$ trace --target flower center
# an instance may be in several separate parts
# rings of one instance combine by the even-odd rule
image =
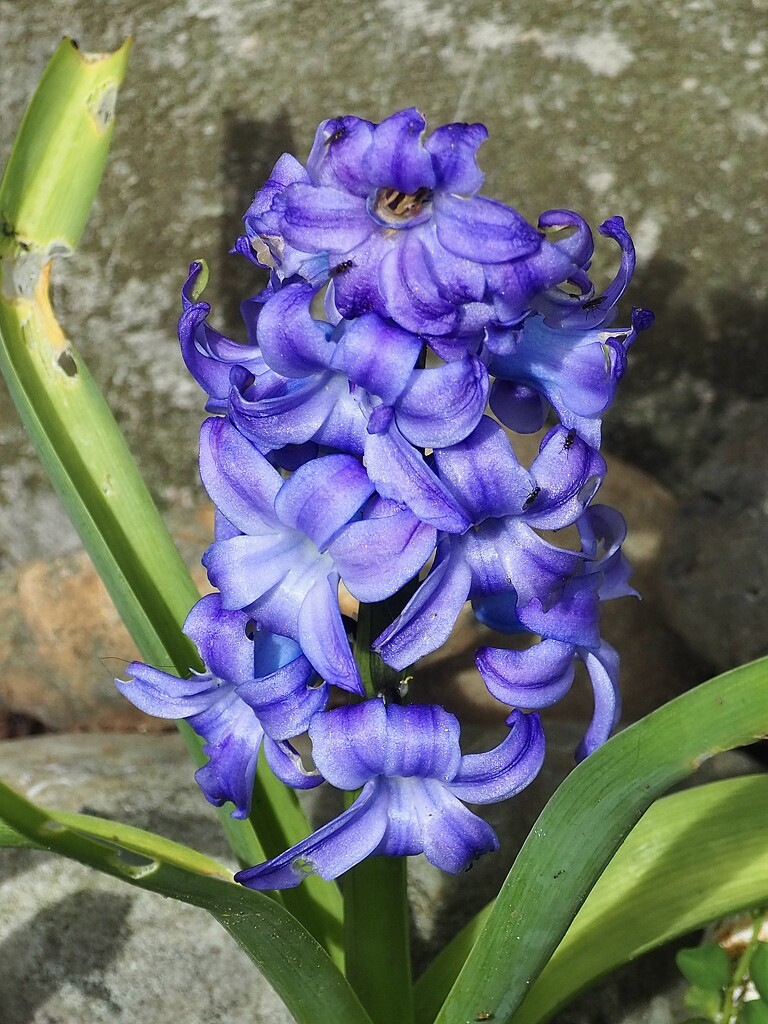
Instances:
[[[390,187],[384,187],[377,190],[373,206],[373,213],[382,222],[393,227],[403,227],[417,219],[423,219],[433,194],[429,188],[422,187],[413,193],[405,193]]]

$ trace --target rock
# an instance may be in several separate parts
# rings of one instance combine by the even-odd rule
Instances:
[[[22,715],[53,731],[108,730],[156,731],[172,727],[162,720],[153,719],[136,710],[116,689],[113,681],[138,654],[90,560],[81,549],[53,559],[37,559],[0,573],[0,713]],[[199,561],[212,533],[212,515],[207,505],[182,518],[178,513],[171,517],[171,529],[202,593],[209,587]]]
[[[113,1024],[117,1020],[164,1024],[182,1016],[186,1024],[289,1024],[294,1020],[227,933],[205,911],[135,889],[77,864],[36,850],[0,850],[0,1002],[3,1024]],[[99,814],[151,829],[226,861],[228,856],[213,809],[201,798],[191,777],[190,762],[178,737],[52,736],[0,743],[0,776],[44,805]]]
[[[724,421],[722,437],[692,478],[690,493],[680,505],[664,545],[661,591],[667,619],[691,647],[719,670],[726,670],[768,653],[768,443],[768,405],[754,402],[740,405]]]

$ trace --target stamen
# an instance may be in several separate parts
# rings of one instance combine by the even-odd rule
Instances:
[[[425,187],[419,188],[415,193],[409,194],[390,187],[378,189],[374,206],[374,213],[387,223],[397,223],[415,218],[423,212],[424,207],[431,199],[431,190]]]

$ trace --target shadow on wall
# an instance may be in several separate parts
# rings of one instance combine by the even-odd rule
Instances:
[[[0,946],[0,1004],[3,1024],[27,1024],[34,1019],[39,1006],[63,985],[76,987],[91,998],[102,1000],[111,1012],[119,1017],[121,1009],[112,996],[96,979],[103,976],[106,968],[120,953],[126,934],[126,923],[132,900],[101,892],[79,891],[43,908],[32,918],[9,934]]]
[[[616,405],[607,416],[606,438],[609,449],[662,480],[676,495],[686,494],[692,473],[722,438],[725,418],[736,402],[768,399],[768,303],[729,289],[715,287],[692,301],[687,290],[685,267],[677,261],[653,259],[635,274],[629,298],[655,311],[655,326],[637,341]]]
[[[219,253],[220,271],[216,276],[221,292],[220,322],[224,332],[238,338],[244,337],[239,303],[266,285],[269,276],[243,258],[228,255],[236,239],[243,231],[242,218],[249,206],[255,193],[267,179],[277,159],[285,152],[296,152],[288,116],[283,111],[268,121],[243,118],[232,110],[224,112],[224,144],[221,163],[222,171],[224,213],[221,219]]]

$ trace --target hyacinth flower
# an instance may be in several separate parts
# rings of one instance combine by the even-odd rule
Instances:
[[[350,453],[364,454],[370,413],[383,405],[391,411],[398,429],[414,446],[447,446],[470,434],[485,410],[490,385],[484,364],[470,353],[450,363],[426,369],[417,366],[423,345],[419,338],[372,312],[351,321],[342,320],[335,325],[312,317],[310,307],[317,291],[296,281],[280,289],[255,311],[258,316],[248,333],[258,338],[259,351],[266,364],[284,379],[282,388],[251,373],[232,375],[229,412],[234,424],[263,450],[312,439]]]
[[[144,666],[134,666],[133,699],[159,714],[178,710],[206,735],[211,798],[233,793],[238,814],[244,814],[257,750],[263,745],[275,773],[295,787],[326,780],[344,790],[364,789],[344,814],[284,853],[237,876],[253,888],[293,887],[309,872],[333,879],[369,855],[425,854],[434,864],[455,872],[498,845],[492,830],[463,805],[505,799],[529,783],[542,763],[544,740],[536,711],[557,701],[571,685],[577,659],[586,664],[595,693],[595,714],[579,753],[587,754],[606,739],[618,716],[617,656],[599,633],[601,601],[630,593],[619,514],[591,503],[607,469],[600,452],[600,421],[626,368],[626,352],[650,314],[635,310],[630,328],[613,327],[617,304],[634,270],[634,248],[620,218],[610,218],[599,230],[619,243],[622,265],[605,292],[596,298],[589,274],[594,239],[583,218],[568,210],[547,211],[533,227],[515,210],[478,194],[483,181],[475,156],[487,133],[482,125],[447,124],[425,137],[425,120],[412,108],[376,124],[350,115],[321,123],[306,165],[285,154],[254,198],[234,250],[270,271],[269,285],[242,303],[246,344],[225,337],[207,323],[211,307],[200,299],[205,268],[194,263],[183,289],[179,336],[186,365],[206,393],[209,413],[200,434],[200,473],[216,511],[216,537],[202,559],[217,594],[205,639],[195,633],[209,672],[184,683]],[[511,707],[508,738],[489,754],[462,756],[457,721],[440,707],[406,703],[398,675],[445,642],[467,600],[482,623],[503,634],[521,632],[540,639],[527,652],[487,646],[477,654],[478,682]],[[549,412],[556,418],[530,467],[520,464],[505,428],[538,431]],[[228,661],[263,648],[280,653],[268,673],[262,658],[240,673]],[[317,771],[307,774],[288,741],[307,731]],[[357,624],[341,616],[340,587],[360,602]],[[570,529],[581,545],[559,545],[543,532]]]
[[[499,848],[493,828],[463,805],[463,801],[479,804],[497,802],[517,794],[535,778],[544,758],[544,739],[538,716],[513,712],[506,721],[511,732],[495,749],[483,754],[461,755],[459,720],[438,706],[413,704],[400,706],[370,699],[358,705],[336,709],[313,718],[309,730],[315,764],[326,780],[343,791],[363,790],[346,811],[293,848],[267,862],[238,873],[236,880],[254,889],[282,889],[296,886],[310,873],[332,880],[370,855],[404,856],[424,853],[428,861],[453,874],[467,869],[479,855]]]
[[[491,408],[500,421],[518,432],[531,433],[541,428],[551,405],[563,426],[575,429],[589,445],[599,449],[601,440],[601,417],[613,401],[618,385],[626,370],[628,349],[641,331],[651,326],[654,317],[649,311],[637,308],[632,311],[631,327],[613,327],[618,302],[627,287],[635,265],[634,246],[621,218],[616,216],[603,223],[598,230],[602,234],[615,239],[621,247],[621,265],[613,281],[601,296],[594,299],[590,280],[584,278],[585,296],[571,296],[561,289],[553,289],[537,300],[537,312],[529,314],[518,326],[508,329],[488,327],[482,349],[490,372],[495,378],[491,395]]]
[[[208,395],[206,410],[210,412],[225,412],[230,388],[230,372],[234,366],[244,367],[253,377],[268,376],[272,382],[277,379],[277,375],[271,372],[255,344],[244,345],[223,336],[206,322],[211,306],[197,297],[202,289],[207,274],[202,262],[196,261],[190,265],[189,274],[182,290],[182,312],[178,324],[178,335],[183,359],[190,373]]]
[[[477,617],[490,627],[508,632],[521,628],[519,609],[537,601],[549,607],[560,597],[569,580],[582,572],[586,554],[558,547],[543,539],[536,530],[565,528],[577,521],[606,472],[603,457],[563,428],[555,428],[543,439],[539,455],[528,471],[519,463],[505,432],[487,416],[465,442],[434,453],[435,470],[467,514],[474,527],[459,535],[444,535],[439,539],[436,559],[429,575],[396,621],[373,644],[386,663],[400,670],[444,644],[466,600],[471,598]]]
[[[475,156],[488,131],[480,124],[443,125],[422,141],[427,122],[413,108],[399,112],[378,124],[350,116],[329,119],[320,125],[305,169],[293,159],[281,158],[265,188],[258,193],[245,218],[246,233],[237,251],[253,250],[285,280],[296,273],[317,284],[322,259],[326,259],[334,306],[348,320],[372,310],[417,334],[440,336],[474,333],[490,322],[512,322],[522,316],[536,294],[574,277],[588,266],[593,247],[590,231],[578,216],[554,211],[542,219],[538,230],[510,207],[477,194],[484,181]],[[572,236],[549,242],[544,232],[576,227]]]
[[[485,684],[491,694],[504,703],[527,710],[540,710],[557,702],[569,691],[574,678],[576,658],[584,663],[593,689],[594,713],[586,734],[575,752],[580,761],[607,740],[618,721],[621,709],[618,652],[599,635],[600,601],[624,596],[639,596],[628,582],[630,569],[621,548],[626,532],[624,520],[615,509],[592,504],[578,521],[585,561],[581,574],[567,584],[559,600],[546,609],[537,598],[518,611],[518,617],[530,632],[542,636],[540,642],[524,650],[484,647],[477,650],[476,663]]]
[[[248,817],[258,754],[262,746],[271,769],[283,782],[295,788],[310,788],[323,782],[316,773],[306,773],[294,749],[285,740],[305,732],[311,718],[326,706],[329,688],[324,684],[317,685],[314,670],[296,645],[284,637],[249,629],[248,615],[223,609],[219,595],[206,595],[195,605],[184,623],[184,632],[196,644],[207,671],[182,679],[136,661],[127,666],[128,681],[116,680],[117,687],[134,705],[152,716],[169,719],[185,719],[203,740],[208,763],[196,772],[195,778],[208,801],[218,807],[229,800],[235,807],[231,817],[242,819]]]
[[[287,481],[225,417],[204,422],[200,444],[201,479],[222,517],[234,528],[213,542],[203,560],[212,583],[220,590],[224,608],[245,610],[266,629],[295,640],[316,671],[329,683],[354,692],[362,692],[359,673],[349,645],[338,604],[339,580],[361,601],[381,601],[396,592],[418,572],[434,550],[436,531],[404,508],[378,496],[360,461],[344,454],[327,455],[300,466]]]

